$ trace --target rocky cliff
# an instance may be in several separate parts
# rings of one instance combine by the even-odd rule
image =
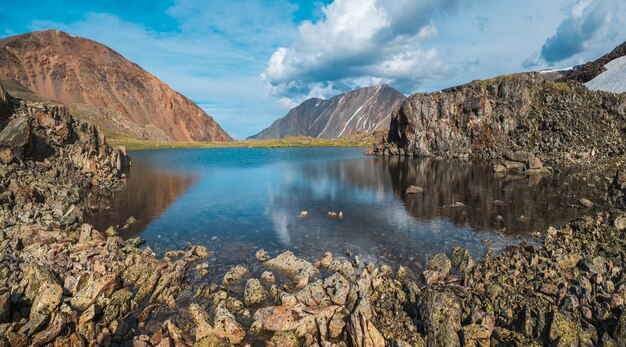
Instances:
[[[375,87],[363,88],[336,96],[328,100],[316,98],[309,99],[290,111],[286,116],[277,120],[269,127],[251,138],[256,139],[279,138],[298,135],[319,138],[332,139],[359,132],[367,132],[382,129],[387,129],[389,125],[390,114],[405,99],[403,95],[387,85],[380,85]]]
[[[475,81],[465,85],[434,93],[411,95],[392,116],[390,130],[385,140],[371,151],[381,155],[405,155],[412,156],[506,158],[511,166],[521,165],[525,169],[541,168],[540,160],[560,160],[578,163],[624,155],[626,147],[626,95],[591,91],[581,84],[574,82],[567,83],[546,81],[538,72],[503,76],[483,81]]]
[[[233,140],[216,122],[194,103],[172,89],[157,78],[102,44],[54,30],[48,30],[10,37],[0,40],[0,78],[16,80],[39,95],[76,106],[75,116],[86,116],[88,121],[107,127],[111,131],[153,140],[200,141],[228,141]]]

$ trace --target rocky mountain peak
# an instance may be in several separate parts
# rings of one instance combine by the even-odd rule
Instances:
[[[305,136],[330,139],[360,132],[366,132],[388,128],[391,113],[406,97],[386,84],[375,86],[367,87],[341,94],[327,100],[316,98],[308,99],[293,109],[285,116],[277,120],[269,127],[251,138],[261,139],[272,138],[281,138],[287,136]]]

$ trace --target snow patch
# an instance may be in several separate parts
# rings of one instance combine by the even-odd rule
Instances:
[[[363,107],[364,106],[370,102],[375,95],[373,95],[364,102],[355,112],[351,117],[345,124],[344,127],[340,133],[337,137],[341,137],[342,135],[345,131],[348,125],[356,115],[360,112]]]
[[[585,84],[590,90],[599,90],[616,93],[622,93],[626,92],[626,56],[616,58],[605,65],[606,71],[597,76],[593,79]]]
[[[573,69],[573,65],[572,67],[569,67],[557,69],[550,69],[540,70],[539,73],[544,74],[549,73],[560,72],[569,71]]]

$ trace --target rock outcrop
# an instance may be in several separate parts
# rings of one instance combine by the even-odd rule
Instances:
[[[391,112],[401,104],[406,97],[387,85],[380,85],[375,87],[363,88],[336,96],[328,100],[316,98],[309,99],[293,109],[285,116],[277,120],[269,127],[250,138],[255,139],[281,138],[288,136],[305,136],[319,138],[332,139],[355,133],[363,133],[383,129],[388,129]]]
[[[9,37],[0,40],[0,79],[14,79],[41,96],[71,105],[73,114],[115,132],[153,140],[192,141],[228,141],[233,140],[217,123],[193,102],[175,91],[157,78],[102,44],[54,30],[47,30]]]
[[[585,163],[624,155],[626,146],[626,95],[590,91],[581,84],[546,81],[537,72],[503,76],[483,81],[475,81],[465,85],[434,93],[411,95],[392,116],[391,127],[387,137],[382,143],[372,149],[372,153],[383,155],[423,156],[498,159],[506,160],[504,169],[536,170],[542,168],[542,161],[558,161],[566,163]]]
[[[39,222],[49,225],[70,227],[78,225],[82,218],[82,210],[76,206],[85,192],[95,188],[105,191],[119,187],[123,184],[120,180],[130,162],[123,148],[115,149],[108,146],[102,132],[95,126],[76,120],[70,116],[66,106],[51,101],[33,101],[17,99],[6,94],[0,105],[4,110],[0,116],[0,189],[2,193],[2,204],[0,208],[0,224],[4,227],[13,225]]]

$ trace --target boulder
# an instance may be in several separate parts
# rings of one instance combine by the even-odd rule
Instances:
[[[276,279],[273,273],[269,271],[264,271],[261,275],[260,277],[262,281],[268,284],[272,284],[276,282]]]
[[[265,290],[258,279],[252,278],[247,281],[246,284],[244,294],[244,299],[246,306],[255,306],[260,304],[264,302],[267,298],[267,294]]]
[[[31,154],[32,146],[32,131],[31,126],[27,117],[17,117],[12,119],[4,129],[0,133],[0,148],[8,148],[12,150],[12,155],[18,158],[22,158]]]
[[[452,265],[456,267],[461,273],[466,273],[474,266],[474,262],[469,251],[467,249],[457,246],[452,249]]]
[[[348,295],[350,291],[350,284],[342,275],[338,273],[334,273],[332,276],[328,277],[324,280],[324,287],[332,302],[337,305],[341,306],[345,304]]]
[[[309,279],[319,274],[319,271],[309,262],[305,260],[297,258],[292,252],[287,251],[265,262],[264,265],[272,269],[281,273],[294,281],[299,281],[302,279]]]
[[[48,281],[43,283],[40,287],[37,295],[35,298],[31,307],[30,316],[32,317],[39,314],[44,315],[48,315],[52,313],[58,306],[61,302],[62,298],[63,290],[62,286],[56,281]]]
[[[380,347],[385,346],[385,341],[382,335],[370,320],[366,318],[365,314],[359,311],[359,313],[351,315],[348,324],[348,334],[350,338],[351,345],[355,347]]]
[[[461,328],[461,306],[454,294],[447,291],[440,291],[432,289],[427,289],[420,294],[418,309],[422,322],[427,334],[428,340],[428,345],[434,347],[457,346],[461,346],[459,335]]]
[[[95,302],[97,298],[101,296],[108,297],[118,288],[117,274],[113,273],[107,273],[98,279],[88,284],[73,297],[70,301],[74,307],[80,310],[85,310]]]
[[[224,304],[219,304],[215,309],[214,324],[214,328],[216,336],[220,338],[224,338],[228,339],[231,344],[239,344],[244,338],[246,334],[243,328],[237,321],[234,315],[226,308]]]
[[[24,291],[25,296],[33,302],[39,293],[40,288],[46,283],[53,284],[58,284],[59,282],[55,274],[48,268],[43,266],[37,265],[32,265],[28,267],[21,283],[26,283]]]
[[[301,290],[295,294],[297,301],[305,305],[310,306],[316,306],[320,305],[324,303],[328,303],[330,299],[327,297],[325,289],[322,280],[317,281],[307,285]]]
[[[578,346],[580,341],[578,327],[573,321],[571,317],[566,317],[560,312],[555,310],[552,314],[552,321],[549,328],[549,339],[552,344],[559,347],[574,346]]]
[[[452,264],[449,258],[443,253],[437,254],[427,262],[423,275],[426,280],[427,284],[432,284],[436,282],[440,279],[445,278],[450,272]]]
[[[296,329],[298,325],[295,318],[295,315],[291,307],[287,306],[271,306],[258,309],[254,314],[253,318],[254,320],[253,329],[259,331],[279,332],[282,331],[291,331]]]
[[[237,265],[229,270],[224,276],[223,279],[222,284],[227,286],[230,285],[234,284],[240,281],[245,276],[249,273],[248,269],[243,266],[239,265]]]
[[[416,194],[424,192],[424,189],[421,187],[416,186],[412,185],[407,188],[405,193],[408,195],[411,194]]]
[[[13,150],[9,148],[0,148],[0,162],[4,164],[8,164],[12,163],[15,158],[15,155],[13,154]]]
[[[210,319],[208,313],[201,307],[197,303],[192,303],[189,308],[190,314],[196,326],[195,337],[196,341],[199,341],[209,336],[214,336],[215,332],[213,328],[210,324]]]
[[[616,217],[615,217],[613,225],[614,225],[616,229],[622,231],[622,230],[626,230],[626,215],[620,215]]]
[[[260,262],[264,262],[270,259],[271,258],[268,252],[263,249],[259,249],[256,253],[255,255],[256,259]]]

